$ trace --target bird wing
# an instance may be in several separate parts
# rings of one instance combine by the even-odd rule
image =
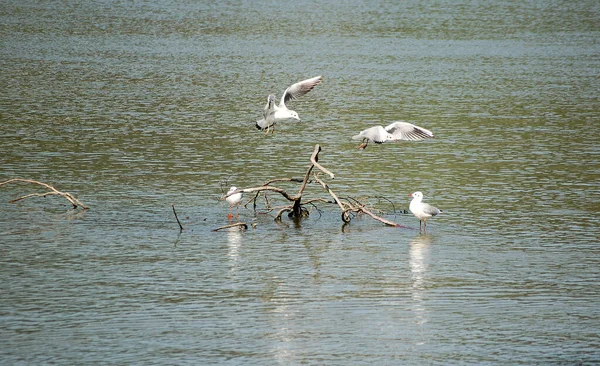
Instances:
[[[412,124],[407,122],[398,121],[391,124],[385,127],[385,130],[393,136],[395,140],[409,140],[413,141],[426,139],[429,138],[434,138],[434,134],[430,131],[426,129]]]
[[[426,203],[422,203],[422,208],[423,212],[432,216],[435,216],[441,213],[442,211],[437,208]]]
[[[275,100],[275,96],[271,94],[268,96],[268,100],[264,108],[263,113],[263,119],[256,121],[256,127],[259,129],[265,129],[270,126],[274,124],[274,115],[276,111]]]
[[[352,137],[353,140],[361,140],[367,138],[372,141],[376,143],[383,143],[387,141],[386,134],[387,136],[387,131],[381,126],[374,126],[360,132],[359,134]]]
[[[265,105],[263,113],[263,117],[267,120],[274,115],[275,111],[275,95],[272,94],[268,96],[268,100],[266,105]]]
[[[304,95],[313,89],[317,85],[322,81],[322,76],[318,76],[312,78],[301,81],[294,84],[286,89],[281,99],[280,106],[285,105],[285,103],[291,100],[294,100]]]

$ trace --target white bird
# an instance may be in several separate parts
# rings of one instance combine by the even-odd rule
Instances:
[[[277,121],[289,119],[293,119],[300,120],[298,113],[293,110],[288,109],[286,102],[297,99],[310,91],[322,81],[322,76],[318,76],[298,82],[292,85],[285,90],[278,105],[276,105],[276,99],[275,95],[269,95],[263,113],[263,118],[256,122],[256,127],[261,130],[266,129],[268,135],[270,127],[274,132],[274,126]]]
[[[236,215],[238,215],[237,213],[238,205],[241,203],[243,194],[242,193],[238,193],[232,194],[231,193],[236,191],[238,187],[232,186],[229,190],[227,194],[229,195],[226,199],[230,206],[230,212],[228,216],[229,220],[233,218],[233,208],[235,205],[236,209]]]
[[[369,141],[372,141],[378,144],[381,144],[390,141],[405,140],[416,141],[430,138],[434,138],[433,132],[424,128],[412,124],[407,122],[398,121],[392,123],[384,128],[381,126],[375,126],[362,131],[359,134],[352,137],[353,140],[362,140],[362,142],[358,149],[366,149]]]
[[[426,220],[443,212],[439,209],[426,203],[422,202],[423,198],[422,192],[418,191],[408,195],[414,198],[410,201],[409,209],[420,221],[420,231],[421,229],[421,222],[425,223],[424,224],[424,232],[426,232]]]

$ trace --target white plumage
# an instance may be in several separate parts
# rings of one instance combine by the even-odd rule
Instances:
[[[264,108],[263,114],[263,118],[256,122],[256,127],[261,130],[266,129],[268,134],[270,128],[274,126],[278,121],[292,118],[298,120],[300,120],[298,113],[293,110],[288,109],[286,102],[294,100],[304,95],[309,92],[322,81],[322,76],[318,76],[298,82],[287,88],[284,92],[278,105],[276,105],[276,97],[272,94],[268,96],[267,103]]]
[[[237,193],[230,195],[229,194],[236,191],[238,187],[232,186],[229,190],[227,194],[229,195],[225,200],[229,203],[230,207],[230,214],[227,216],[232,219],[233,215],[233,208],[235,205],[236,209],[236,215],[237,213],[237,206],[241,203],[243,194],[241,193]]]
[[[384,128],[381,126],[375,126],[362,131],[358,134],[352,137],[353,140],[363,140],[362,144],[358,147],[359,149],[367,147],[369,140],[379,144],[391,141],[403,140],[416,141],[435,137],[431,131],[407,122],[399,121],[392,123]]]
[[[426,231],[426,220],[443,212],[439,209],[426,203],[422,202],[423,198],[423,192],[417,191],[409,195],[414,198],[410,201],[409,209],[420,221],[420,230],[422,221],[424,224],[424,231]]]

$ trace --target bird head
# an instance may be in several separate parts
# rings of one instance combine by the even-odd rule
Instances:
[[[415,192],[411,194],[409,194],[409,196],[414,198],[417,199],[422,199],[423,195],[422,192],[418,191]]]
[[[293,118],[299,121],[300,119],[297,112],[292,110],[289,111],[290,118]]]

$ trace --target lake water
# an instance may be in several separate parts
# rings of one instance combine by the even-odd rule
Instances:
[[[11,205],[8,201],[40,189],[21,182],[0,187],[0,364],[19,364],[586,364],[600,361],[600,4],[596,1],[508,1],[302,2],[227,1],[212,3],[164,0],[138,1],[55,2],[9,0],[0,7],[0,63],[1,181],[17,177],[43,181],[75,195],[91,209],[74,211],[60,197],[30,198]],[[303,178],[315,144],[322,146],[319,162],[335,174],[335,179],[321,176],[339,197],[359,199],[385,218],[409,228],[391,228],[362,215],[343,226],[337,205],[321,203],[306,206],[312,214],[301,222],[275,220],[260,198],[256,213],[251,206],[239,210],[239,220],[253,226],[246,231],[211,231],[228,223],[229,207],[219,198],[229,186],[255,187],[273,178]],[[269,93],[279,95],[293,82],[319,75],[325,81],[292,105],[303,120],[281,122],[269,136],[254,128]],[[374,145],[361,152],[349,137],[372,125],[384,125],[402,119],[434,131],[435,140]],[[417,190],[445,213],[429,221],[427,234],[419,233],[417,218],[407,213],[410,193]],[[329,196],[314,182],[305,190],[305,199]],[[285,182],[273,184],[295,194],[298,184]],[[277,194],[268,196],[274,207],[286,204]],[[170,205],[174,205],[184,228],[181,234]]]

